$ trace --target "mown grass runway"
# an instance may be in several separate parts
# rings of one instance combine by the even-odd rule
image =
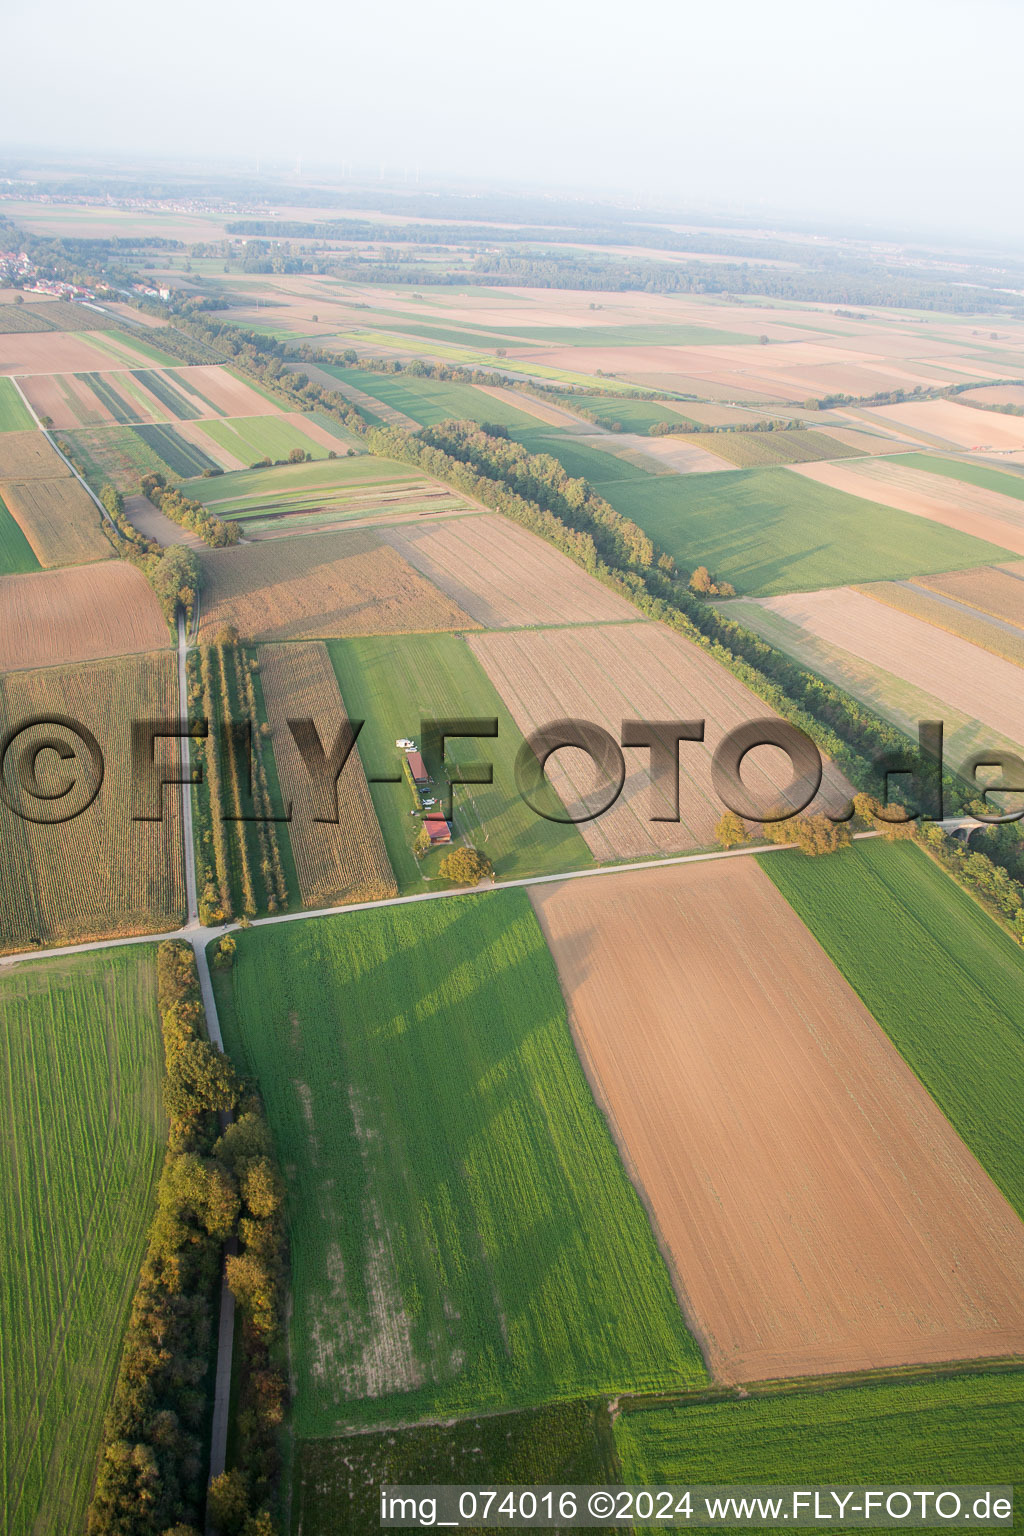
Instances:
[[[0,975],[0,1317],[0,1506],[4,1536],[60,1536],[83,1529],[102,1421],[119,1361],[121,1342],[142,1256],[165,1138],[160,1089],[163,1059],[156,1013],[154,948],[140,946],[56,961],[29,963]]]
[[[287,1181],[293,1284],[292,1360],[298,1381],[293,1423],[300,1438],[334,1436],[346,1428],[531,1405],[629,1388],[652,1390],[701,1382],[705,1375],[647,1221],[590,1092],[573,1047],[555,968],[524,892],[510,891],[242,932],[233,974],[220,982],[224,1039],[260,1082]]]

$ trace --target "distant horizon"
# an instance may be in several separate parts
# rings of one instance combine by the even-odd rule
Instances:
[[[180,160],[348,166],[440,182],[523,189],[542,186],[560,195],[688,208],[744,209],[767,218],[806,218],[876,231],[928,232],[948,239],[1024,241],[1024,220],[1017,197],[1022,124],[1019,60],[1024,53],[1024,9],[1010,0],[977,0],[969,11],[955,0],[863,0],[856,12],[824,9],[802,0],[767,9],[749,0],[733,0],[712,12],[685,0],[644,0],[627,16],[607,5],[568,0],[558,7],[522,0],[512,25],[459,0],[428,16],[407,0],[393,8],[385,38],[371,15],[314,1],[282,17],[266,0],[247,11],[243,28],[228,11],[186,0],[154,40],[123,0],[103,0],[86,12],[66,0],[55,0],[48,14],[44,81],[28,68],[11,76],[0,104],[0,141],[48,155],[64,143],[80,154],[123,154],[126,136],[134,158],[173,151]],[[39,49],[37,22],[23,10],[6,20],[9,57],[35,58]]]

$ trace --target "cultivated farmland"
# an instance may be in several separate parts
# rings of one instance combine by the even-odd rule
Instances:
[[[1017,626],[1024,624],[1024,564],[1012,563],[1007,565],[954,573],[932,577],[920,583],[935,592]]]
[[[866,1010],[753,860],[738,860],[532,888],[531,897],[556,960],[573,1027],[597,1094],[671,1259],[679,1293],[715,1378],[732,1382],[1024,1352],[1024,1227]]]
[[[0,1428],[0,1498],[5,1536],[56,1536],[83,1530],[101,1429],[119,1359],[121,1343],[146,1238],[165,1138],[160,1091],[163,1057],[156,1015],[154,956],[148,945],[32,964],[0,973],[0,1093],[5,1107],[0,1182],[0,1336],[3,1340]]]
[[[872,417],[907,428],[913,433],[963,449],[981,449],[1011,451],[1024,449],[1024,421],[998,413],[977,411],[948,398],[920,402],[913,402],[872,409]]]
[[[1023,1482],[1019,1429],[1024,1408],[1024,1373],[1018,1371],[863,1384],[828,1393],[815,1390],[751,1395],[747,1400],[689,1404],[623,1415],[616,1421],[615,1436],[625,1484],[653,1486],[692,1483],[778,1483],[786,1479],[808,1488],[832,1484],[926,1488]]]
[[[396,528],[381,535],[405,558],[484,626],[494,628],[528,625],[588,623],[633,619],[637,610],[544,541],[497,514],[489,514],[423,526]]]
[[[933,474],[900,461],[868,459],[853,464],[801,466],[796,472],[840,492],[871,495],[880,502],[976,538],[988,540],[1016,554],[1024,554],[1024,503],[1016,497]]]
[[[933,591],[921,583],[877,583],[857,589],[865,595],[981,647],[1024,667],[1024,587],[1017,581],[1016,588],[1019,622],[1015,624],[1007,620],[992,617],[986,612]],[[996,568],[984,568],[981,572],[961,573],[979,578],[986,573],[996,578],[1000,575],[1012,579]]]
[[[767,599],[758,604],[744,604],[736,611],[756,626],[758,607],[794,626],[802,633],[878,668],[886,669],[913,687],[935,693],[952,709],[1024,747],[1024,706],[1019,673],[1012,663],[928,623],[874,601],[860,592],[839,589],[817,593]]]
[[[0,575],[37,571],[41,568],[39,562],[21,529],[6,507],[0,493]]]
[[[345,1428],[531,1404],[632,1387],[653,1389],[699,1382],[705,1375],[645,1219],[590,1095],[571,1042],[555,970],[524,893],[505,891],[241,934],[234,970],[222,990],[224,1035],[259,1081],[287,1180],[292,1262],[292,1360],[298,1383],[293,1420],[299,1437],[335,1435]]]
[[[273,544],[247,544],[219,550],[204,550],[200,557],[203,577],[202,633],[210,637],[226,624],[232,624],[242,636],[261,641],[471,628],[475,623],[370,529],[314,535]]]
[[[259,652],[262,687],[274,748],[274,757],[285,801],[294,807],[289,833],[302,903],[309,907],[379,899],[398,893],[358,752],[352,753],[338,781],[338,824],[316,821],[309,793],[309,776],[287,721],[312,718],[328,753],[347,714],[327,651],[321,642],[262,647]]]
[[[33,480],[46,480],[68,476],[70,472],[43,433],[34,430],[0,435],[0,482],[12,480],[24,481]]]
[[[33,426],[33,422],[11,379],[0,375],[0,433],[30,430]]]
[[[420,740],[422,719],[479,718],[498,721],[497,739],[450,739],[446,745],[446,768],[427,751],[427,767],[440,793],[447,774],[468,772],[468,764],[493,764],[493,782],[453,786],[454,838],[466,840],[490,858],[500,879],[579,868],[593,862],[577,828],[541,816],[524,803],[516,786],[514,763],[523,739],[503,702],[461,635],[440,634],[414,637],[397,635],[331,642],[328,647],[343,696],[353,718],[366,720],[357,747],[371,782],[371,794],[400,889],[404,892],[437,880],[441,852],[433,849],[418,863],[411,850],[417,824],[409,815],[413,803],[407,784],[401,782],[401,761],[394,742],[408,736]],[[541,802],[550,816],[560,813],[558,798],[552,790]]]
[[[109,366],[112,359],[103,351],[91,335],[77,334],[72,335],[47,331],[27,334],[0,334],[0,373],[20,375],[67,373],[94,370]]]
[[[0,929],[3,952],[114,935],[164,931],[178,926],[183,918],[184,892],[177,793],[163,791],[163,821],[135,821],[129,754],[129,721],[176,718],[179,711],[173,657],[167,652],[63,668],[6,673],[0,680],[0,733],[32,720],[63,715],[82,723],[95,737],[105,760],[105,775],[97,797],[73,819],[47,826],[27,821],[0,802],[0,863],[6,874],[0,890]],[[83,745],[63,736],[75,753],[74,767],[60,760],[54,752],[43,752],[36,765],[41,788],[51,793],[75,778],[74,807],[83,806],[96,781],[95,771]],[[23,803],[15,774],[17,753],[10,753],[4,783],[15,803]],[[171,742],[156,744],[157,765],[172,765],[177,758]],[[37,814],[38,800],[28,805]]]
[[[685,444],[703,448],[739,468],[792,464],[823,459],[837,459],[857,456],[862,450],[807,429],[765,431],[698,433],[685,437]]]
[[[254,417],[231,419],[214,418],[206,421],[203,430],[212,440],[244,463],[252,463],[265,458],[284,458],[297,447],[313,455],[325,456],[323,445],[314,440],[304,428],[305,417],[297,414],[290,416],[266,414]]]
[[[819,860],[782,853],[762,859],[765,870],[865,1003],[963,1139],[1017,1211],[1024,1217],[1024,1146],[1020,1134],[1020,1107],[1024,1097],[1024,956],[1011,938],[919,849],[910,844],[859,844],[854,854]]]
[[[12,515],[23,530],[43,568],[94,562],[114,558],[114,550],[102,530],[100,511],[79,481],[68,473],[64,478],[48,480],[8,481],[0,483],[0,494]]]
[[[597,488],[618,510],[635,519],[686,571],[701,563],[742,592],[763,595],[963,568],[1006,558],[1006,545],[987,542],[814,482],[804,475],[782,468],[725,472],[713,475],[646,476],[598,480]]]
[[[469,636],[468,642],[524,735],[551,722],[568,718],[596,722],[619,739],[622,720],[706,720],[704,741],[683,742],[679,750],[680,820],[651,820],[672,814],[672,805],[651,793],[648,750],[627,749],[625,787],[615,804],[603,814],[580,825],[580,832],[597,859],[615,859],[675,853],[710,845],[724,807],[711,786],[711,758],[721,738],[737,725],[769,715],[768,707],[706,653],[663,626],[649,623]],[[547,775],[574,817],[598,808],[593,763],[582,750],[569,746],[548,759]],[[743,783],[769,807],[793,777],[789,759],[775,748],[762,747],[747,756]],[[821,792],[813,807],[844,803],[849,791],[838,771],[828,764]]]
[[[445,419],[456,418],[490,422],[508,427],[529,427],[535,423],[528,406],[519,407],[506,398],[498,398],[469,384],[414,377],[410,375],[388,375],[355,368],[327,368],[321,370],[332,376],[332,380],[349,385],[420,426],[433,425]]]
[[[0,576],[0,673],[25,668],[36,668],[157,650],[169,642],[168,628],[150,585],[139,570],[125,562],[117,561],[25,575]]]

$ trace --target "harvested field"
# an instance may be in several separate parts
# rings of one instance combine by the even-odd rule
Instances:
[[[922,583],[874,583],[854,589],[873,599],[935,626],[1018,664],[1024,667],[1024,586],[1017,581],[1018,623],[991,616],[986,612],[929,589]]]
[[[115,558],[114,550],[102,530],[100,511],[79,481],[69,475],[61,479],[0,482],[0,495],[11,514],[15,518],[44,568],[88,563]]]
[[[70,471],[42,432],[32,430],[21,432],[13,432],[0,435],[0,482],[12,480],[24,481],[35,480],[48,480],[70,476]]]
[[[486,628],[499,628],[553,624],[558,625],[634,619],[635,609],[548,544],[499,515],[485,514],[471,518],[455,518],[438,524],[390,529],[381,536],[415,567]]]
[[[887,459],[868,459],[854,463],[793,466],[793,472],[842,492],[865,497],[1024,555],[1024,501],[973,485]]]
[[[84,334],[71,335],[47,331],[38,333],[14,335],[0,333],[0,374],[60,374],[95,370],[110,366],[110,358]]]
[[[20,576],[0,576],[0,673],[25,668],[37,668],[158,650],[169,643],[168,628],[150,585],[140,571],[125,562],[117,561]]]
[[[1003,566],[983,567],[979,569],[919,579],[918,584],[1019,627],[1024,627],[1024,563],[1011,563]]]
[[[972,390],[964,396],[961,403],[969,404],[976,401],[985,404],[1012,405],[1024,407],[1024,385],[1015,385],[989,386]]]
[[[242,637],[263,641],[394,633],[430,632],[478,627],[473,620],[417,572],[402,557],[369,529],[303,537],[283,543],[246,545],[205,551],[200,555],[203,589],[201,635],[211,637],[226,624],[234,625]]]
[[[263,392],[238,378],[223,365],[191,365],[175,368],[169,372],[169,380],[177,389],[195,402],[199,416],[241,417],[282,414],[289,410],[288,405],[277,401],[272,394]]]
[[[288,719],[314,719],[327,751],[347,713],[326,647],[318,642],[261,647],[259,652],[261,680],[274,747],[274,756],[286,804],[294,804],[289,834],[303,905],[312,907],[384,898],[398,893],[358,752],[353,751],[338,781],[339,825],[314,821],[308,794],[309,776],[287,724]]]
[[[804,631],[879,668],[887,669],[913,686],[939,695],[946,704],[1024,748],[1024,698],[1019,671],[1012,663],[914,617],[898,612],[848,588],[780,597],[749,604],[775,614]]]
[[[0,679],[0,732],[34,719],[62,714],[82,723],[95,736],[106,762],[101,791],[81,814],[60,824],[37,824],[21,818],[0,801],[0,864],[5,876],[0,885],[0,947],[5,952],[111,936],[163,931],[178,927],[184,918],[184,891],[178,797],[176,791],[164,790],[162,822],[133,820],[133,782],[129,758],[129,722],[136,719],[177,719],[178,703],[174,658],[167,652],[44,670],[9,672]],[[39,778],[46,789],[67,783],[68,766],[47,751],[38,763]],[[95,781],[92,766],[80,742],[76,749],[79,805]],[[167,741],[157,746],[157,763],[173,765],[177,749]],[[13,796],[22,793],[12,778],[13,763],[5,780]]]
[[[961,449],[1024,450],[1024,419],[991,412],[979,412],[947,398],[892,406],[872,408],[873,417],[918,431]]]
[[[619,739],[622,719],[706,719],[705,742],[684,742],[679,750],[680,821],[651,821],[651,814],[671,814],[671,806],[653,798],[649,785],[649,751],[627,748],[625,786],[614,807],[595,819],[582,822],[578,829],[598,859],[654,856],[712,845],[715,826],[724,809],[711,785],[710,760],[722,736],[742,722],[765,718],[770,709],[702,650],[659,624],[636,623],[589,629],[562,629],[468,636],[468,641],[524,735],[549,722],[566,718],[595,721]],[[564,748],[548,761],[548,775],[566,807],[576,816],[594,805],[594,768],[580,748]],[[762,747],[747,755],[743,782],[767,804],[778,800],[792,773],[789,759],[775,748]],[[812,808],[845,803],[850,792],[839,772],[827,764],[822,789]]]
[[[19,384],[37,415],[42,419],[49,418],[55,428],[60,430],[114,423],[115,418],[108,405],[103,402],[88,383],[88,375],[64,374],[39,374],[19,380]]]
[[[592,1082],[670,1258],[681,1299],[715,1377],[728,1383],[1024,1352],[1024,1226],[850,987],[755,862],[746,858],[695,867],[638,872],[533,889],[530,896],[557,963],[572,1025]]]

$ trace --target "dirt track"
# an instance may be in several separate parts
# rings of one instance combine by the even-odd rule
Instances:
[[[530,896],[557,963],[582,1057],[675,1271],[679,1294],[717,1379],[734,1382],[1024,1352],[1024,1227],[826,955],[752,858],[532,888]]]

